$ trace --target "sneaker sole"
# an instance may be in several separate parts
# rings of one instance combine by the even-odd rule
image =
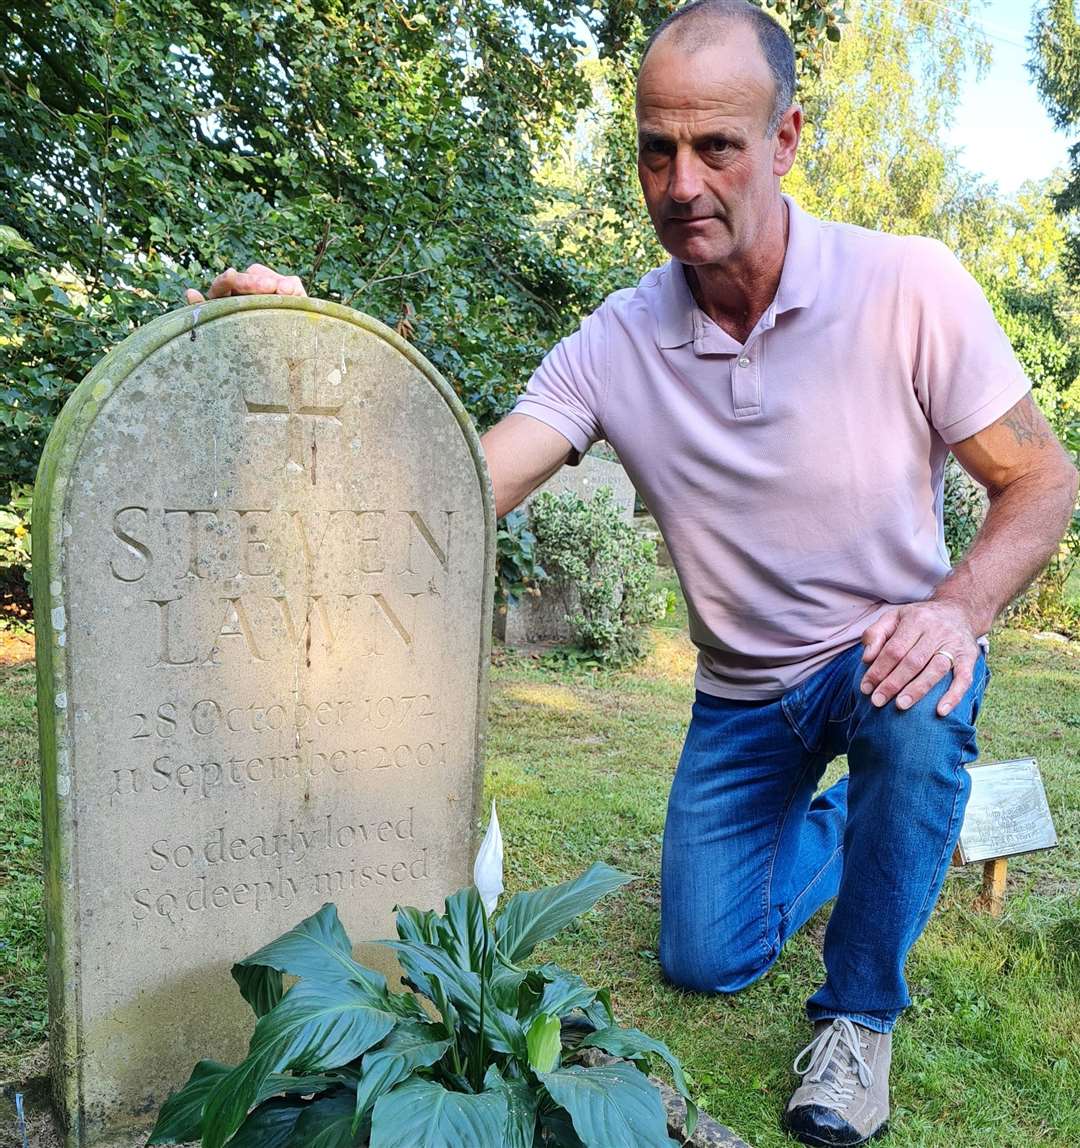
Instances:
[[[814,1148],[856,1148],[886,1135],[889,1130],[889,1124],[887,1120],[869,1136],[858,1140],[844,1142],[824,1139],[808,1133],[797,1132],[790,1129],[785,1122],[783,1126],[788,1135],[802,1143],[814,1146]]]

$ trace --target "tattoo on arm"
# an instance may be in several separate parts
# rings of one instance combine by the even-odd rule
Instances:
[[[1049,444],[1053,439],[1039,415],[1038,409],[1029,393],[1009,414],[1003,417],[1002,422],[1013,431],[1018,446],[1031,442],[1042,448]]]

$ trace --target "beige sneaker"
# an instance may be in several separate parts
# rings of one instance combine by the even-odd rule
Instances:
[[[886,1131],[889,1112],[888,1079],[891,1057],[891,1034],[875,1032],[844,1017],[815,1023],[814,1037],[794,1061],[793,1070],[804,1078],[793,1094],[783,1117],[784,1127],[800,1142],[817,1146],[841,1146],[845,1148],[863,1144]]]

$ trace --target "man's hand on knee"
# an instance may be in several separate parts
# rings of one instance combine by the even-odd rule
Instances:
[[[231,267],[215,278],[208,291],[208,298],[214,299],[237,295],[260,294],[276,294],[306,297],[306,292],[300,279],[294,275],[283,275],[264,265],[254,263],[242,273]],[[205,303],[205,297],[197,290],[189,289],[185,291],[186,303],[191,304]]]
[[[864,646],[863,661],[870,664],[859,686],[864,694],[871,694],[872,703],[881,707],[894,698],[899,709],[908,709],[920,700],[951,670],[952,683],[939,700],[936,713],[944,717],[964,695],[972,683],[974,668],[980,651],[970,623],[961,607],[950,603],[927,601],[898,606],[889,610],[864,632],[862,639]]]

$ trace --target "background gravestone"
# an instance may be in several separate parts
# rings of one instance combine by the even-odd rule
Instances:
[[[229,966],[331,900],[356,941],[392,935],[395,903],[434,907],[469,879],[477,803],[492,603],[493,508],[477,436],[447,384],[421,356],[375,320],[320,301],[261,297],[220,301],[167,315],[127,340],[97,365],[66,406],[46,447],[34,499],[34,564],[44,805],[53,1077],[73,1146],[106,1143],[153,1119],[159,1104],[203,1055],[234,1063],[244,1054],[253,1020],[229,976]],[[363,949],[362,959],[391,971],[384,949]]]
[[[541,595],[523,593],[516,602],[510,602],[495,617],[495,635],[510,647],[524,647],[537,644],[571,642],[575,633],[566,618],[580,608],[580,599],[575,586],[562,578],[553,575],[541,583]],[[557,495],[570,491],[589,502],[602,486],[611,489],[614,502],[627,522],[634,521],[635,489],[624,469],[614,456],[606,457],[605,445],[593,447],[575,467],[564,466],[527,498],[520,508],[527,513],[537,497],[545,491]]]

